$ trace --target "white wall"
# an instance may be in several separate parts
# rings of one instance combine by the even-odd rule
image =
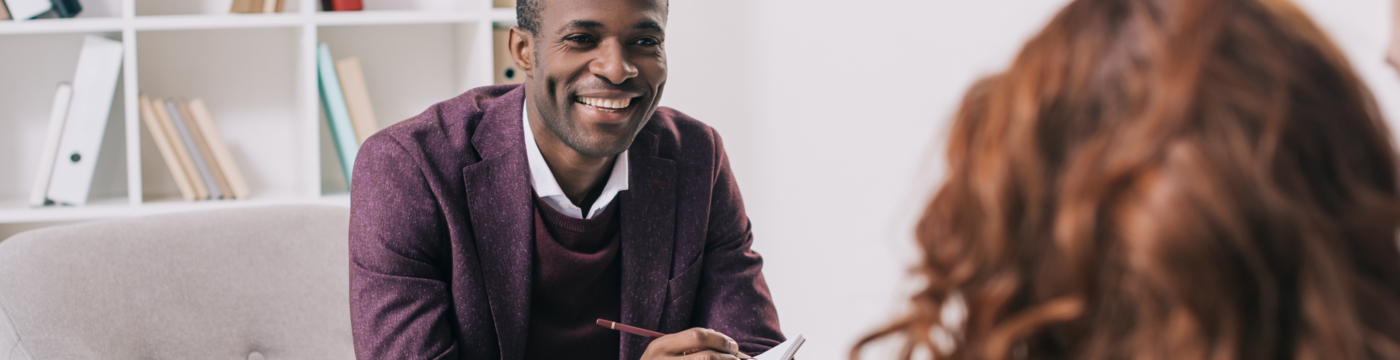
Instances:
[[[767,259],[765,270],[786,333],[802,333],[810,340],[800,353],[803,359],[843,359],[856,338],[898,314],[915,282],[907,273],[915,260],[912,225],[942,173],[942,149],[948,121],[965,87],[979,77],[1003,69],[1025,40],[1035,33],[1067,0],[912,0],[876,2],[821,0],[673,0],[667,40],[671,74],[663,102],[716,127],[723,135],[754,226],[755,246]],[[1299,2],[1334,37],[1367,80],[1392,121],[1400,117],[1400,80],[1383,62],[1391,6],[1387,0],[1303,0]]]

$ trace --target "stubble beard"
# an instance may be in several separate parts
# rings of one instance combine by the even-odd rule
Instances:
[[[635,138],[636,133],[640,130],[640,126],[627,136],[618,137],[615,141],[609,142],[589,138],[580,128],[578,124],[557,113],[555,104],[541,104],[541,100],[537,98],[535,106],[542,118],[541,120],[550,131],[567,146],[584,155],[597,158],[605,158],[615,156],[627,149]],[[572,106],[571,102],[568,106]]]

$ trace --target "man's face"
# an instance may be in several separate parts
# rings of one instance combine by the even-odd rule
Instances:
[[[533,37],[534,64],[528,73],[527,85],[532,88],[534,105],[546,126],[568,146],[585,155],[601,158],[617,155],[627,148],[658,105],[667,76],[666,59],[663,45],[667,6],[664,1],[650,0],[537,0],[542,2],[537,33]]]

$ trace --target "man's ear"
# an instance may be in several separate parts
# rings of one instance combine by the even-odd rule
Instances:
[[[533,35],[529,32],[514,25],[510,30],[510,34],[507,46],[515,65],[529,76],[532,72],[534,65],[534,40]]]

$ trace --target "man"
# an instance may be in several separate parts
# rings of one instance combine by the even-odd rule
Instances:
[[[362,145],[355,167],[350,238],[351,310],[357,356],[362,359],[661,359],[677,357],[723,359],[764,351],[784,340],[761,270],[761,258],[750,250],[750,227],[721,142],[713,129],[674,110],[657,107],[667,76],[664,42],[668,5],[664,0],[518,0],[518,27],[512,28],[508,47],[517,66],[528,76],[525,84],[478,88],[429,108],[426,112],[374,135]],[[671,334],[654,340],[593,325],[598,317]]]

